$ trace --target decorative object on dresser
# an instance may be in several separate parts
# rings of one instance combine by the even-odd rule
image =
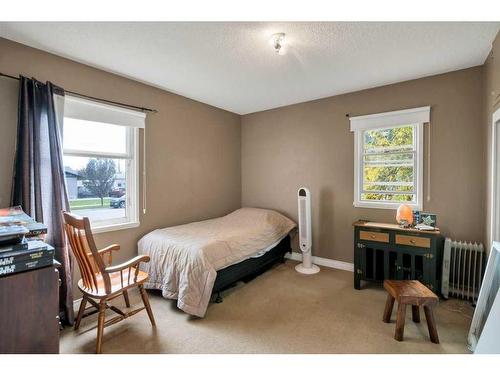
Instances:
[[[468,300],[474,303],[478,297],[483,277],[485,260],[484,249],[483,244],[474,242],[456,241],[446,238],[444,246],[442,268],[441,294],[446,298],[450,296]]]
[[[438,344],[439,342],[438,334],[433,312],[433,308],[438,302],[438,297],[430,290],[417,280],[385,280],[383,285],[388,293],[387,300],[384,312],[383,319],[384,323],[390,323],[394,302],[398,301],[397,318],[394,338],[398,341],[403,341],[406,312],[407,305],[411,305],[412,309],[412,320],[416,323],[420,323],[420,305],[424,308],[427,324],[431,342]]]
[[[421,223],[435,228],[437,225],[437,216],[436,214],[420,212],[420,222],[415,224],[419,224]]]
[[[144,262],[149,262],[150,258],[146,255],[140,255],[120,265],[112,266],[112,253],[120,249],[119,245],[112,245],[97,251],[90,226],[90,220],[86,217],[80,217],[67,212],[63,212],[64,228],[74,255],[78,263],[82,277],[78,282],[78,288],[84,295],[75,322],[74,329],[78,329],[85,312],[87,302],[95,309],[87,315],[98,312],[98,319],[96,353],[102,353],[102,342],[104,326],[109,326],[146,309],[152,325],[155,326],[154,316],[149,302],[147,293],[144,288],[144,284],[149,278],[148,274],[139,270],[139,263]],[[131,311],[125,312],[112,305],[107,303],[117,297],[123,296],[126,306],[130,307],[128,295],[128,289],[138,287],[144,306]],[[108,308],[119,315],[105,321],[105,313]]]
[[[397,223],[403,228],[411,226],[413,222],[413,213],[412,209],[409,205],[405,204],[401,204],[397,209],[396,218]]]
[[[57,265],[54,261],[51,266],[36,269],[0,277],[0,353],[13,353],[35,354],[50,353],[55,354],[59,353],[59,336],[60,326],[58,313],[59,297],[59,274]]]
[[[443,241],[438,228],[432,231],[423,231],[411,228],[402,228],[395,224],[378,223],[365,221],[358,221],[353,223],[354,229],[354,289],[360,289],[362,280],[374,282],[382,282],[389,279],[402,280],[419,280],[432,291],[440,291],[440,278]]]

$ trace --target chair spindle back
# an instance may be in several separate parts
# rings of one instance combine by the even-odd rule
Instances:
[[[87,217],[83,217],[67,212],[62,211],[64,227],[70,246],[78,264],[82,278],[84,287],[97,292],[99,288],[97,278],[99,275],[103,278],[106,293],[110,293],[111,289],[111,285],[109,275],[104,271],[106,266],[96,247],[93,237],[90,225],[90,221]]]

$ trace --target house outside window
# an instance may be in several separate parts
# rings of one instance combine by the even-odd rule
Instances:
[[[430,114],[430,107],[418,108],[350,118],[351,128],[355,135],[354,198],[354,207],[396,209],[401,203],[405,203],[420,211],[423,206],[423,124],[429,122]]]
[[[145,116],[143,113],[69,96],[66,96],[64,105],[63,140],[63,157],[67,189],[71,212],[89,218],[93,232],[102,232],[139,226],[138,128],[144,127]]]

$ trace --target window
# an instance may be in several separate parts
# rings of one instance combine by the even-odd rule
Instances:
[[[415,109],[351,118],[351,129],[355,134],[355,159],[354,206],[359,207],[395,209],[402,203],[406,203],[418,209],[422,209],[423,181],[423,124],[429,121],[430,107],[424,107]]]
[[[119,107],[115,107],[68,96],[65,100],[63,130],[63,155],[70,210],[79,215],[89,217],[93,231],[100,232],[139,226],[138,171],[138,128],[144,126],[144,114]],[[143,118],[143,122],[137,122],[137,117]]]

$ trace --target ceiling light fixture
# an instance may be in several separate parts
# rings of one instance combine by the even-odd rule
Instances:
[[[276,33],[271,36],[271,38],[270,42],[274,49],[276,53],[280,55],[284,55],[285,54],[285,50],[284,46],[286,39],[285,37],[285,33]]]

